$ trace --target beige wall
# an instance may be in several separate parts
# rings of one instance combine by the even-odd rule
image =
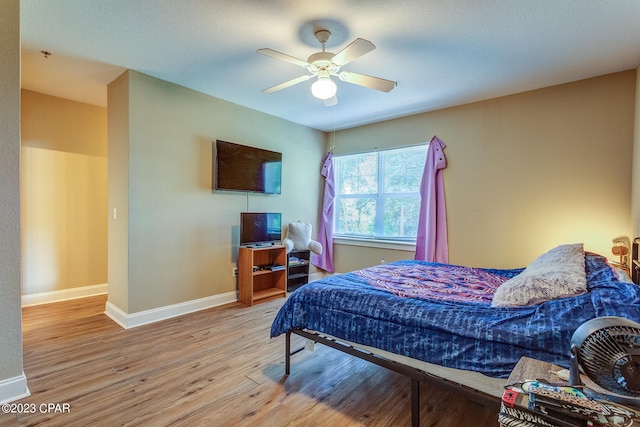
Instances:
[[[23,90],[21,112],[22,172],[22,290],[24,295],[63,290],[78,287],[107,283],[107,118],[106,109],[25,90]]]
[[[611,239],[631,234],[631,180],[636,76],[634,70],[389,121],[338,132],[336,138],[336,154],[415,144],[428,140],[436,133],[447,145],[448,166],[444,173],[448,218],[448,232],[451,263],[487,267],[517,267],[526,265],[539,254],[560,243],[584,242],[586,249],[610,256]],[[336,270],[342,272],[378,263],[385,252],[340,244],[336,249]],[[389,251],[388,260],[399,257],[412,258],[414,253]]]
[[[129,301],[128,262],[129,257],[128,242],[128,229],[129,163],[129,73],[125,72],[108,85],[108,147],[108,275],[109,284],[108,291],[108,301],[128,314]],[[114,219],[114,209],[118,209],[115,213]]]
[[[3,55],[0,64],[0,128],[0,205],[0,401],[9,400],[27,392],[22,371],[22,341],[20,291],[20,55],[19,0],[5,0],[0,3],[0,50]]]
[[[284,224],[298,219],[317,224],[320,194],[320,162],[325,149],[325,137],[323,133],[129,70],[109,86],[109,212],[117,208],[118,218],[109,218],[109,244],[121,248],[117,263],[113,262],[109,249],[109,301],[128,314],[234,291],[237,283],[231,272],[237,261],[238,228],[241,211],[282,211]],[[212,142],[219,139],[283,152],[283,186],[281,195],[248,195],[244,193],[213,192],[211,188],[212,160]],[[117,296],[111,294],[112,288],[118,289]]]
[[[633,169],[632,192],[632,221],[633,231],[632,235],[635,237],[640,236],[640,67],[636,69],[635,111],[634,122],[635,126],[633,152]]]

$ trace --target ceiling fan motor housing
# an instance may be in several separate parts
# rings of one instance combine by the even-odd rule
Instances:
[[[334,63],[330,60],[336,55],[334,53],[328,52],[318,52],[310,55],[307,61],[309,64],[308,68],[310,72],[316,74],[321,71],[326,71],[327,74],[335,74],[339,69],[341,67]]]
[[[612,316],[606,316],[589,320],[576,329],[571,340],[571,385],[580,384],[578,368],[581,368],[585,375],[602,388],[617,394],[636,398],[640,396],[640,324],[624,318]]]

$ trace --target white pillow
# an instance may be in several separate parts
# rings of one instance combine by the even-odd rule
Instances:
[[[550,300],[575,296],[587,292],[587,286],[585,266],[585,258],[583,244],[568,244],[559,246],[543,254],[533,261],[523,272],[500,285],[494,295],[491,305],[495,307],[506,307],[535,305]]]

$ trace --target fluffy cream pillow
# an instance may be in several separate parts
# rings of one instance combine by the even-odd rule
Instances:
[[[491,306],[497,307],[528,306],[539,304],[546,301],[578,295],[587,292],[587,285],[585,267],[585,258],[583,244],[568,244],[559,246],[541,255],[528,266],[523,272],[501,284],[494,294]]]

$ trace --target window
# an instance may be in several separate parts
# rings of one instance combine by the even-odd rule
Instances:
[[[401,240],[414,241],[417,233],[420,199],[420,185],[426,160],[427,145],[334,157],[336,187],[334,236],[355,237],[389,240]]]

